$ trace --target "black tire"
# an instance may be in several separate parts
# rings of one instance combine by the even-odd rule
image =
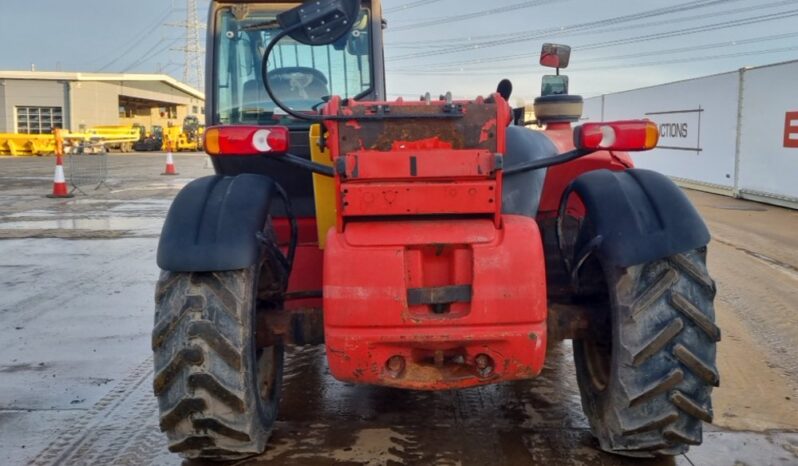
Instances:
[[[260,349],[256,348],[255,321],[259,274],[254,267],[246,270],[215,273],[182,273],[162,272],[156,291],[156,310],[153,344],[155,371],[153,386],[160,408],[160,429],[168,434],[169,450],[188,458],[203,458],[213,460],[233,460],[264,452],[277,414],[283,371],[283,347],[278,345]]]
[[[681,454],[702,442],[702,422],[712,422],[711,391],[720,383],[716,365],[716,344],[720,339],[720,330],[714,322],[715,285],[706,270],[706,247],[698,250],[642,265],[621,269],[594,263],[592,269],[587,263],[585,273],[603,273],[607,291],[606,304],[593,323],[591,336],[573,342],[575,362],[584,411],[603,451],[625,456],[644,457]]]

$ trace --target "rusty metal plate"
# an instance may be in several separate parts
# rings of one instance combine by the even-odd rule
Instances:
[[[452,149],[481,149],[497,153],[497,108],[496,104],[470,102],[463,104],[463,115],[459,119],[444,115],[441,104],[437,103],[430,105],[422,103],[406,104],[389,104],[391,119],[381,120],[363,120],[344,122],[339,125],[341,154],[345,154],[360,150],[391,151],[395,143],[406,141],[416,141],[435,138],[450,145]],[[358,117],[371,114],[368,106],[357,105],[343,108],[346,116]],[[427,115],[441,114],[441,118],[415,118],[411,116],[420,114]],[[408,119],[396,118],[401,115],[408,115]]]

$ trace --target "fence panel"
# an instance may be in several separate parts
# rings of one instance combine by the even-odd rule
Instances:
[[[96,189],[106,183],[108,175],[108,154],[102,146],[98,149],[90,147],[85,144],[70,152],[67,157],[67,172],[69,183],[73,189],[82,192],[81,188],[88,187]]]

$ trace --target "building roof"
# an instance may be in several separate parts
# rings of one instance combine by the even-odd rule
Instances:
[[[139,74],[117,73],[92,73],[70,72],[28,71],[0,71],[0,79],[38,80],[77,81],[159,81],[171,86],[181,91],[203,100],[205,99],[204,93],[184,83],[164,74]]]

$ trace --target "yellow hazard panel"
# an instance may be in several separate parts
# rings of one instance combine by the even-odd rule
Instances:
[[[320,175],[314,174],[313,179],[316,210],[316,217],[319,241],[319,247],[324,250],[326,243],[326,237],[329,229],[335,227],[337,218],[335,190],[335,182],[333,178]],[[313,124],[310,129],[310,145],[312,161],[330,166],[333,165],[329,149],[321,150],[318,143],[322,133],[322,128],[320,124]]]

